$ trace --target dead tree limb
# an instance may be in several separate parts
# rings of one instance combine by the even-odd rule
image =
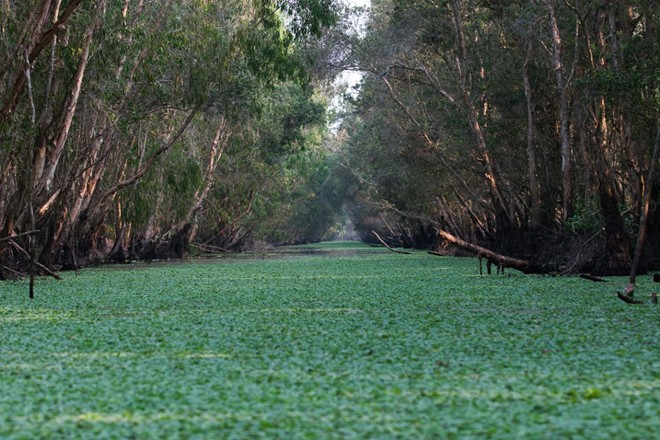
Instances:
[[[18,234],[12,235],[5,237],[0,237],[0,242],[4,241],[8,241],[16,239],[20,237],[26,236],[34,234],[39,233],[39,230],[34,230],[32,231],[25,232]]]
[[[631,296],[624,294],[620,292],[617,292],[617,294],[618,298],[625,302],[629,304],[642,304],[642,301],[637,300],[635,299]]]
[[[373,235],[389,250],[395,253],[402,254],[410,254],[410,252],[396,250],[391,247],[381,238],[377,232],[373,231],[372,230]]]
[[[223,253],[227,253],[231,252],[231,251],[225,248],[201,243],[193,243],[191,246],[195,247],[204,252]]]
[[[438,233],[440,237],[455,246],[466,251],[474,254],[480,257],[484,257],[488,260],[497,264],[502,268],[510,268],[515,269],[527,274],[532,273],[546,273],[549,271],[542,267],[533,264],[528,261],[502,255],[480,246],[469,243],[443,230],[439,230]]]
[[[42,264],[38,262],[34,261],[34,265],[40,269],[46,274],[58,280],[61,280],[61,277],[51,270]],[[23,248],[15,242],[13,240],[9,240],[9,244],[12,246],[27,258],[29,259],[31,258],[30,253]]]
[[[586,274],[580,274],[579,277],[585,279],[596,282],[607,282],[607,280],[602,278],[601,278]]]
[[[370,247],[378,248],[382,246],[382,245],[371,243],[370,243],[366,241],[361,241],[361,243],[366,245]]]

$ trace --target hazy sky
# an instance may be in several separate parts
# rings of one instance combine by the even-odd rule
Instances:
[[[339,81],[347,83],[351,86],[354,86],[359,83],[362,77],[362,73],[356,72],[344,72]],[[367,7],[367,8],[371,6],[371,0],[342,0],[347,4],[354,7]],[[364,29],[359,29],[364,26],[366,19],[364,15],[357,20],[358,33],[362,33]]]
[[[353,6],[370,6],[370,0],[345,0],[347,3]]]
[[[357,86],[361,82],[363,75],[361,72],[353,71],[344,71],[337,79],[335,83],[337,87],[342,83],[348,86],[350,93],[355,96],[359,93]],[[340,0],[347,5],[354,7],[371,7],[371,0]],[[336,95],[330,105],[336,109],[340,108],[344,105],[340,96]],[[357,32],[361,32],[359,28],[366,22],[366,17],[357,19],[356,24],[356,28]],[[331,129],[336,128],[339,121],[336,121],[336,123],[331,125]]]

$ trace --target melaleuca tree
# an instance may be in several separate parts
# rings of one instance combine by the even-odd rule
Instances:
[[[630,265],[631,246],[629,242],[640,200],[657,128],[657,60],[652,56],[658,43],[653,23],[658,11],[653,2],[560,2],[556,1],[512,2],[464,0],[403,1],[373,1],[372,16],[364,38],[351,40],[351,54],[341,60],[366,73],[355,121],[345,128],[354,135],[347,143],[348,169],[362,185],[360,205],[381,206],[366,217],[386,219],[370,223],[384,228],[411,217],[426,220],[504,252],[526,252],[536,256],[539,231],[550,231],[568,241],[589,243],[589,250],[575,255],[549,256],[566,262],[567,267],[623,274]],[[427,201],[415,207],[416,196]]]
[[[334,19],[331,2],[218,1],[150,2],[131,0],[116,2],[87,2],[75,1],[9,2],[2,3],[2,49],[11,56],[3,61],[0,122],[2,126],[0,216],[3,238],[18,234],[20,238],[0,242],[3,261],[14,267],[24,256],[30,234],[44,268],[56,263],[77,264],[79,257],[104,256],[109,248],[121,254],[136,241],[150,237],[161,240],[183,228],[192,233],[218,176],[218,164],[227,145],[242,138],[237,132],[249,128],[260,116],[260,100],[278,81],[307,81],[305,69],[294,51],[294,41],[309,38]]]

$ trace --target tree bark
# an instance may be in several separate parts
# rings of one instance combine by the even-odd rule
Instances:
[[[95,25],[92,25],[85,36],[81,58],[74,80],[73,86],[65,108],[62,121],[56,137],[53,142],[53,147],[48,154],[48,163],[44,170],[41,180],[38,184],[36,190],[38,192],[45,187],[47,192],[50,190],[55,174],[57,167],[66,143],[76,110],[81,91],[89,56]]]
[[[485,248],[467,242],[443,230],[439,230],[438,235],[443,239],[455,246],[466,251],[474,254],[480,257],[484,257],[491,261],[496,263],[504,268],[512,268],[527,274],[534,273],[546,273],[551,272],[551,270],[533,264],[528,261],[502,255]]]
[[[400,254],[410,254],[409,252],[396,250],[390,246],[384,241],[376,231],[372,231],[373,234],[379,242],[389,250],[392,252]]]
[[[612,112],[608,109],[605,96],[599,96],[595,99],[594,108],[595,140],[598,147],[597,173],[601,176],[598,192],[604,224],[605,234],[605,260],[597,265],[596,272],[601,274],[614,275],[629,275],[632,266],[630,244],[623,217],[619,208],[620,200],[616,191],[616,181],[613,175],[613,157],[612,146],[614,133],[610,130],[608,116]],[[598,21],[596,25],[597,33],[597,43],[600,50],[600,55],[597,65],[597,69],[604,69],[607,64],[607,56],[609,48],[603,27],[606,25],[605,16],[601,10],[597,15]],[[611,4],[607,3],[607,8],[611,8]]]
[[[486,180],[488,189],[498,216],[505,215],[508,225],[513,225],[513,215],[508,208],[500,188],[495,170],[495,166],[486,143],[484,131],[479,121],[478,114],[469,92],[468,80],[469,70],[468,55],[463,26],[461,6],[460,0],[452,0],[451,5],[456,28],[456,34],[459,44],[459,51],[456,62],[459,73],[459,84],[462,96],[464,106],[472,133],[475,139],[482,164],[484,168],[484,176]],[[497,220],[504,220],[501,217]]]
[[[188,236],[191,241],[195,239],[197,228],[197,217],[213,185],[214,180],[213,176],[223,154],[230,134],[228,128],[227,122],[223,116],[220,116],[215,135],[210,147],[209,160],[203,181],[203,187],[196,190],[193,197],[193,201],[184,220],[180,222],[165,235],[173,234],[187,225],[191,224],[191,229]]]
[[[629,285],[634,288],[643,250],[645,240],[652,188],[653,184],[654,168],[658,158],[658,151],[660,148],[660,126],[657,133],[653,150],[651,162],[648,170],[648,174],[644,183],[643,195],[639,226],[633,261],[630,274]],[[634,291],[631,290],[630,295],[632,297]]]
[[[65,28],[72,14],[83,0],[71,0],[59,18],[53,26],[41,36],[34,46],[30,48],[29,55],[29,59],[31,64],[51,42],[56,36],[58,31]],[[7,119],[14,111],[16,106],[26,87],[27,79],[24,72],[20,72],[14,83],[10,97],[5,103],[0,111],[0,120]],[[49,9],[45,9],[45,13],[43,16],[47,18]],[[46,4],[52,2],[44,2],[44,8]]]
[[[595,267],[594,274],[601,275],[625,275],[629,273],[631,265],[630,254],[630,246],[616,196],[609,175],[604,175],[599,188],[599,195],[602,212],[605,224],[605,238],[606,248],[604,260]]]
[[[562,182],[562,218],[564,222],[573,215],[572,192],[570,131],[568,96],[568,84],[562,63],[562,42],[557,22],[555,10],[555,0],[545,0],[549,16],[552,44],[552,62],[555,75],[556,86],[559,97],[559,111],[560,133],[562,166],[561,164]]]
[[[532,43],[527,43],[527,53],[522,71],[523,81],[527,107],[527,152],[528,174],[530,189],[531,208],[529,226],[534,230],[539,228],[541,224],[541,201],[540,188],[537,177],[536,171],[537,167],[535,153],[535,141],[534,126],[533,109],[532,90],[528,73],[529,62],[532,54]]]

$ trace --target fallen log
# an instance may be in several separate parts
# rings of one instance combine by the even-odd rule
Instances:
[[[392,252],[400,254],[410,254],[410,252],[396,250],[389,246],[379,235],[376,231],[372,231],[372,232],[377,239],[389,250]]]
[[[195,243],[190,246],[195,247],[204,252],[221,253],[227,253],[232,252],[228,250],[228,249],[216,246],[214,246],[206,244],[199,243]]]
[[[607,282],[607,280],[602,278],[593,276],[588,274],[580,274],[579,277],[585,279],[595,282]]]
[[[366,241],[362,240],[361,243],[370,246],[368,247],[379,248],[383,246],[379,244],[370,243]]]
[[[617,295],[619,299],[626,303],[631,304],[641,304],[644,302],[635,299],[631,296],[622,293],[617,291]]]
[[[495,263],[502,268],[510,268],[518,270],[526,274],[535,273],[549,273],[548,269],[531,263],[528,261],[502,255],[482,247],[465,241],[443,230],[439,230],[438,235],[451,244],[461,249],[474,254],[480,258],[484,258]]]

